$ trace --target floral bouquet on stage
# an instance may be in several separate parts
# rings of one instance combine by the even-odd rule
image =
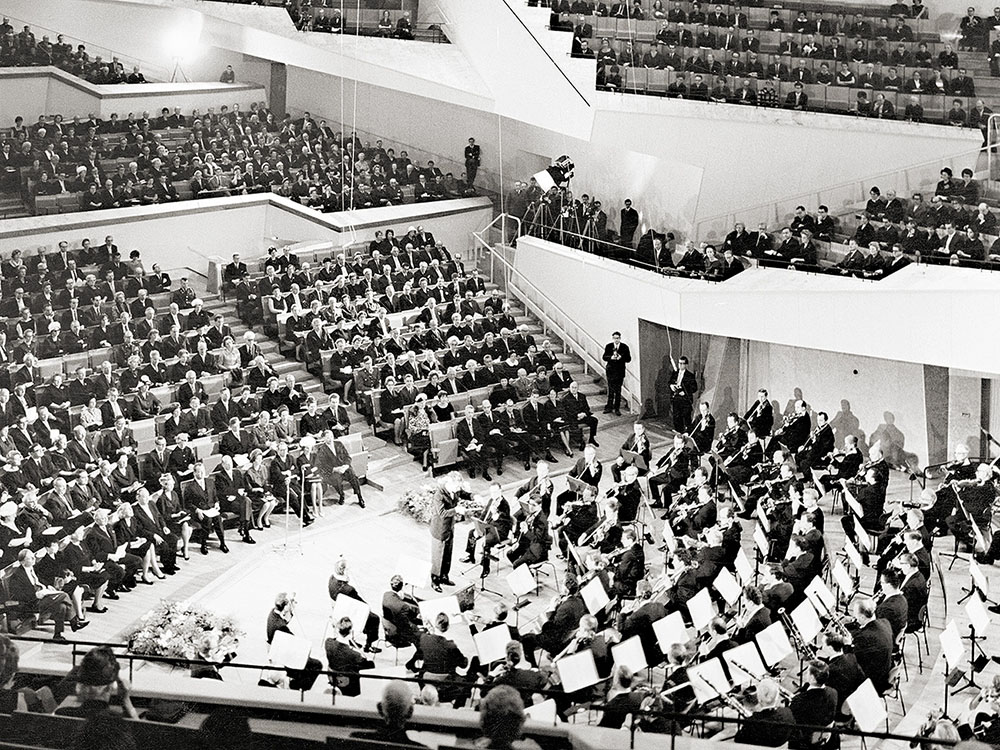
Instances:
[[[144,616],[138,626],[127,635],[129,650],[137,654],[184,659],[202,658],[212,662],[222,663],[231,660],[236,654],[240,639],[244,635],[232,618],[219,616],[200,607],[184,602],[163,601]]]
[[[425,525],[430,523],[432,501],[439,488],[438,482],[429,482],[415,489],[407,490],[397,503],[398,510],[403,514],[414,518],[417,522]]]

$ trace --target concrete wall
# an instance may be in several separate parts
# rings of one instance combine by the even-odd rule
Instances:
[[[752,269],[722,284],[664,277],[533,238],[522,238],[518,243],[515,266],[524,279],[517,283],[534,299],[548,298],[542,305],[555,319],[597,338],[606,339],[612,330],[620,329],[627,343],[639,341],[639,319],[682,330],[881,359],[965,369],[979,373],[1000,373],[1000,351],[982,344],[1000,334],[994,275],[944,267],[912,267],[876,284],[834,277],[802,275],[778,269]],[[641,364],[634,362],[629,372],[629,386],[639,391]],[[580,338],[597,356],[599,343]],[[976,320],[976,327],[952,322]],[[978,410],[970,421],[978,424]]]
[[[131,112],[138,114],[148,110],[154,117],[163,107],[180,107],[185,114],[197,109],[203,112],[210,107],[217,109],[223,104],[230,106],[238,104],[245,109],[252,103],[267,99],[267,92],[262,86],[188,83],[183,82],[162,84],[94,86],[54,68],[35,69],[11,68],[0,69],[0,121],[10,123],[18,115],[33,123],[40,115],[62,114],[67,120],[76,115],[85,116],[91,113],[106,119],[115,112],[123,119]]]

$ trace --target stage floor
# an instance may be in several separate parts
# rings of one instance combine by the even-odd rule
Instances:
[[[429,530],[395,511],[397,500],[411,484],[391,482],[384,493],[365,488],[366,510],[352,504],[327,508],[325,516],[302,534],[290,533],[286,550],[283,517],[273,517],[274,528],[257,534],[259,544],[252,546],[233,541],[231,555],[222,555],[213,547],[208,558],[196,554],[175,577],[112,602],[112,613],[93,618],[94,625],[79,634],[89,640],[120,641],[127,630],[160,599],[189,599],[220,613],[234,616],[246,633],[237,661],[261,664],[267,661],[265,622],[277,592],[295,592],[298,603],[296,630],[312,642],[314,655],[324,659],[323,640],[333,607],[326,586],[336,561],[342,556],[348,560],[352,583],[380,615],[382,597],[403,556],[428,561],[430,548]],[[960,561],[944,573],[947,614],[942,589],[935,575],[930,603],[929,654],[923,655],[924,673],[919,672],[913,638],[907,644],[908,679],[903,683],[904,713],[898,701],[889,700],[890,729],[903,733],[914,733],[930,711],[942,705],[944,664],[937,636],[952,618],[961,633],[968,633],[968,615],[957,601],[969,580],[968,563]],[[69,649],[47,646],[23,649],[24,666],[57,672],[69,667]],[[522,626],[541,617],[557,589],[550,577],[542,576],[542,591],[508,621]],[[455,589],[445,589],[444,596],[478,580],[479,568],[459,563],[470,524],[457,526],[452,578],[459,584]],[[624,419],[599,434],[601,460],[609,461],[632,427]],[[404,675],[403,663],[412,651],[403,650],[397,667],[394,650],[390,647],[374,658],[378,675]],[[827,545],[832,552],[842,549],[843,535],[838,514],[831,514],[829,500],[825,499]],[[261,673],[256,670],[225,669],[225,681],[232,685],[256,685]],[[487,579],[487,586],[512,603],[513,597],[503,578],[511,569],[506,564]],[[893,472],[889,496],[910,498],[911,486],[903,475]],[[499,595],[476,591],[475,612],[487,617]],[[976,692],[970,689],[951,699],[950,712],[954,717]],[[1000,627],[993,626],[983,647],[987,655],[997,654]],[[455,631],[456,640],[467,654],[474,653],[467,629]],[[379,681],[362,681],[362,696],[377,697],[381,690]],[[976,679],[986,685],[999,668],[991,661]],[[647,559],[656,569],[662,565],[662,554],[647,546]],[[517,478],[507,495],[527,476],[522,469],[507,472],[502,479]],[[744,548],[752,551],[752,526],[744,521]],[[937,540],[936,549],[942,556],[951,550],[951,538]],[[874,573],[867,569],[862,578],[861,589],[871,591]],[[425,600],[441,596],[425,587],[413,592]],[[330,689],[326,683],[318,680],[313,690],[317,699]],[[563,456],[553,469],[564,473],[573,462]],[[556,493],[565,487],[565,478],[556,477]],[[477,479],[472,488],[485,492],[486,483]],[[555,560],[560,582],[563,576],[563,561]],[[984,575],[991,578],[996,568],[983,566]],[[882,742],[882,746],[903,748],[903,743]],[[610,472],[606,472],[602,488],[610,486]],[[847,739],[845,746],[860,747],[860,743]]]

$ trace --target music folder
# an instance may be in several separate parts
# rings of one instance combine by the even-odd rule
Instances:
[[[269,653],[269,661],[273,664],[293,669],[303,669],[306,665],[311,649],[311,645],[308,639],[303,638],[281,631],[275,631]]]
[[[630,450],[624,449],[621,452],[622,457],[624,458],[626,463],[631,463],[641,470],[647,470],[649,467],[644,457],[640,454]]]
[[[601,681],[595,664],[593,652],[589,649],[561,658],[555,664],[565,693],[571,693],[594,685]]]
[[[586,490],[591,486],[583,481],[574,477],[567,476],[567,485],[570,490],[578,494],[584,494]]]

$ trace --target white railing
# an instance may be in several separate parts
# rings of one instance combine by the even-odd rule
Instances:
[[[526,310],[540,321],[546,334],[550,331],[562,341],[564,350],[571,352],[582,360],[585,374],[591,373],[603,377],[605,366],[602,358],[605,345],[573,320],[573,316],[567,313],[528,278],[518,271],[515,264],[517,249],[509,241],[521,235],[521,221],[515,216],[500,214],[482,230],[473,233],[477,249],[477,254],[481,251],[489,254],[489,269],[491,281],[504,289],[506,295],[517,299],[524,305]],[[622,394],[633,414],[638,414],[642,406],[641,398],[626,384],[639,381],[637,375],[627,370],[626,379]]]

